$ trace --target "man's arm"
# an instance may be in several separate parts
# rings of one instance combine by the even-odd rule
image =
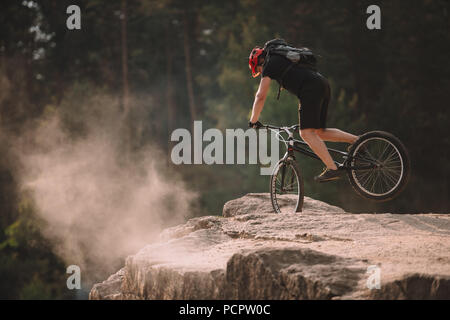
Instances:
[[[266,97],[269,90],[271,80],[270,77],[264,77],[262,78],[261,79],[260,84],[257,92],[255,96],[255,99],[253,104],[252,115],[250,121],[252,123],[256,123],[262,110],[263,109]]]

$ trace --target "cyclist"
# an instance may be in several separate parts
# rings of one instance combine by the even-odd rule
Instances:
[[[249,58],[249,67],[254,78],[261,75],[260,84],[255,96],[249,126],[253,128],[259,128],[261,124],[258,119],[264,105],[271,81],[283,77],[282,82],[285,89],[299,98],[299,113],[300,135],[302,138],[322,161],[327,166],[321,174],[313,178],[319,182],[324,182],[339,179],[341,170],[336,165],[329,153],[324,142],[325,141],[342,142],[353,144],[359,137],[335,128],[326,128],[326,120],[328,104],[330,99],[330,87],[327,79],[318,72],[308,67],[297,65],[287,69],[292,63],[288,58],[278,55],[271,55],[266,64],[266,53],[264,49],[256,46],[251,52]]]

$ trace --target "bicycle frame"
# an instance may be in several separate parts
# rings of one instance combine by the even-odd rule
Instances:
[[[282,159],[285,160],[290,157],[295,159],[295,155],[294,152],[298,152],[315,159],[320,160],[320,158],[311,150],[306,142],[300,140],[294,139],[294,132],[299,129],[299,125],[295,125],[288,127],[278,127],[270,125],[263,125],[262,127],[270,130],[276,134],[279,141],[284,143],[286,148],[286,152]],[[340,154],[345,160],[342,164],[333,159],[337,166],[342,166],[348,170],[363,170],[372,169],[378,166],[375,162],[368,159],[357,156],[353,157],[347,152],[342,151],[327,147],[328,151],[332,154]],[[367,165],[353,166],[350,163],[353,158],[362,160],[371,163]],[[288,138],[286,139],[280,134],[285,133],[288,135]],[[284,174],[281,175],[284,177]]]

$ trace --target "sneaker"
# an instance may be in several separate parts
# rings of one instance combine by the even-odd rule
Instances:
[[[320,182],[326,182],[340,179],[340,175],[341,171],[339,167],[337,170],[334,170],[325,168],[323,172],[319,175],[315,177],[314,178],[315,181]]]

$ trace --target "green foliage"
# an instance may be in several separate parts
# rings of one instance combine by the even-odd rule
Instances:
[[[24,196],[20,201],[18,205],[18,219],[4,230],[5,238],[0,244],[0,299],[63,299],[74,298],[73,294],[66,287],[66,280],[65,267],[61,260],[52,253],[52,249],[49,244],[41,235],[41,231],[44,226],[44,222],[36,218],[35,214],[36,210],[32,202],[29,197]]]

